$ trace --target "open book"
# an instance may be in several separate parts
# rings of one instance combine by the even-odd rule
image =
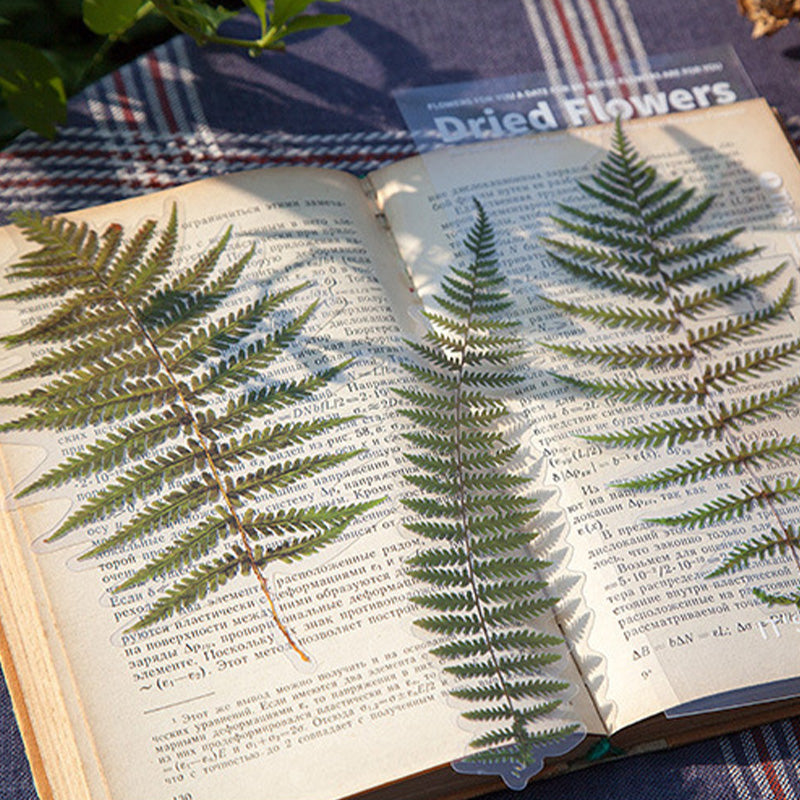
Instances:
[[[332,800],[366,792],[386,797],[476,794],[498,786],[491,776],[458,775],[447,766],[468,754],[475,733],[451,695],[452,677],[431,653],[432,638],[414,626],[420,587],[406,566],[422,542],[408,531],[406,433],[413,428],[393,390],[410,380],[399,364],[424,325],[422,313],[450,267],[459,263],[478,199],[494,228],[499,266],[506,275],[526,348],[518,382],[507,396],[538,500],[551,589],[562,599],[537,622],[565,639],[556,673],[571,686],[559,709],[560,719],[577,721],[588,738],[564,763],[583,764],[588,747],[605,737],[624,751],[674,744],[798,712],[800,616],[792,603],[800,578],[790,542],[800,524],[799,500],[791,495],[700,526],[668,527],[648,521],[727,496],[749,477],[714,475],[640,492],[619,482],[698,458],[718,445],[703,439],[623,450],[584,437],[612,429],[638,429],[672,419],[660,403],[632,405],[585,391],[588,375],[608,370],[565,363],[563,342],[621,342],[562,313],[564,304],[593,296],[557,265],[560,204],[580,205],[576,181],[585,182],[613,146],[613,125],[460,147],[399,163],[362,179],[329,171],[295,168],[245,172],[68,215],[97,233],[73,233],[124,301],[146,292],[160,256],[169,251],[171,273],[136,325],[148,342],[148,369],[126,355],[125,335],[102,333],[94,361],[66,337],[44,344],[24,334],[55,315],[62,299],[46,289],[38,255],[70,227],[51,228],[34,218],[0,231],[4,334],[4,396],[28,399],[0,407],[3,511],[0,535],[0,650],[41,798],[109,800]],[[761,352],[789,343],[759,392],[785,392],[774,415],[765,408],[745,430],[745,442],[762,432],[785,449],[770,462],[782,487],[797,480],[797,406],[791,394],[792,344],[800,335],[800,318],[790,279],[798,273],[800,168],[768,106],[754,102],[624,123],[625,135],[660,176],[717,196],[701,221],[699,239],[728,230],[749,255],[742,273],[781,268],[777,285],[743,299],[745,318],[757,321],[776,293],[785,298],[779,320],[760,329]],[[124,401],[111,378],[107,411],[85,420],[73,391],[46,411],[36,405],[39,366],[52,353],[76,366],[89,388],[97,361],[135,372]],[[271,429],[291,432],[279,453],[253,445],[253,422],[270,394],[297,390],[268,410]],[[765,535],[778,503],[786,542],[754,550],[724,576],[708,577],[730,553]],[[295,514],[297,544],[258,548],[259,535]],[[213,524],[238,544],[224,556],[192,549],[186,537],[210,538]],[[61,313],[62,330],[98,317],[107,297]],[[189,463],[181,472],[167,456],[172,430]],[[754,345],[733,337],[729,359],[748,359]],[[169,567],[148,568],[178,543],[184,548]],[[742,380],[731,382],[728,410],[742,397]],[[132,463],[142,472],[124,488],[120,474]],[[208,314],[188,346],[180,333]],[[642,328],[641,346],[666,335]],[[208,464],[225,462],[229,473],[216,477]],[[705,327],[724,324],[725,304]],[[93,277],[75,269],[76,287]],[[97,496],[115,513],[91,507]],[[299,474],[268,484],[266,475]]]

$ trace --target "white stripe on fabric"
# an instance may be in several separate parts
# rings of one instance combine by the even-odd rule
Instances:
[[[107,106],[102,100],[99,95],[99,84],[95,83],[84,90],[84,94],[89,112],[94,123],[95,129],[103,135],[107,136],[109,132]]]
[[[638,62],[642,67],[649,63],[648,56],[643,44],[627,0],[611,0],[629,45],[634,60]],[[651,81],[645,84],[649,92],[656,92],[658,88],[657,82]]]
[[[148,122],[155,122],[155,133],[159,135],[170,135],[169,123],[163,109],[154,78],[152,74],[148,58],[144,56],[139,63],[139,73],[147,105],[149,109]],[[154,55],[161,73],[162,83],[169,99],[169,84],[164,75],[167,62],[159,61],[157,51]],[[170,100],[169,104],[173,115],[177,119],[176,113]]]
[[[767,800],[776,797],[771,790],[768,779],[761,763],[761,758],[751,733],[748,731],[743,731],[739,736],[744,746],[749,762],[749,771],[758,786],[761,793],[759,800]]]
[[[724,757],[732,783],[739,797],[745,799],[752,798],[751,794],[748,790],[742,767],[738,762],[732,746],[728,738],[723,738],[719,740],[720,747]]]
[[[590,0],[578,0],[580,9],[584,19],[584,23],[594,50],[597,55],[596,65],[600,67],[603,77],[607,79],[613,79],[616,75],[615,65],[602,34],[602,31],[594,10],[591,6]],[[601,93],[605,96],[621,96],[621,88],[615,85],[606,89]],[[609,26],[607,20],[602,18],[609,32],[613,25]]]
[[[544,4],[545,14],[551,34],[556,43],[562,66],[568,78],[569,83],[574,84],[582,83],[584,77],[580,72],[571,50],[569,40],[569,34],[572,34],[579,55],[584,62],[585,76],[591,79],[596,79],[597,75],[591,57],[586,50],[586,45],[585,41],[580,42],[573,29],[573,25],[570,21],[570,16],[575,17],[574,12],[570,6],[571,15],[567,10],[568,0],[555,0]],[[562,11],[566,19],[567,26],[566,30],[555,5],[560,1]]]
[[[171,41],[174,48],[175,61],[173,66],[176,71],[175,76],[180,78],[180,84],[183,88],[183,93],[186,99],[188,110],[194,123],[192,128],[204,132],[211,131],[205,115],[200,97],[196,87],[197,78],[191,66],[185,39],[179,38]]]

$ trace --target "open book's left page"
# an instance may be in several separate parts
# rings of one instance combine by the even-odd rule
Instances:
[[[272,170],[211,181],[77,214],[99,234],[92,256],[95,268],[112,238],[120,244],[99,269],[119,291],[119,345],[107,346],[116,333],[97,334],[95,360],[68,339],[32,346],[21,336],[3,354],[4,396],[26,395],[28,403],[2,407],[2,423],[23,417],[42,422],[4,430],[0,447],[4,503],[0,544],[2,623],[43,758],[62,765],[46,775],[55,796],[121,800],[338,798],[447,762],[464,752],[468,737],[442,702],[442,680],[409,622],[410,585],[401,565],[413,542],[402,532],[396,496],[402,490],[399,436],[405,423],[391,411],[400,337],[391,303],[410,294],[401,268],[355,179],[322,171]],[[31,261],[14,280],[2,276],[4,295],[37,284],[42,291],[2,302],[2,330],[13,335],[72,312],[43,283]],[[41,379],[25,367],[50,353],[83,361],[65,382],[62,406],[36,407]],[[125,315],[148,286],[160,255],[172,246],[167,231],[173,207],[177,218],[174,278],[133,325]],[[15,226],[0,230],[0,256],[6,268],[47,241],[29,242]],[[107,393],[109,411],[89,420],[81,414],[82,393]],[[264,429],[287,432],[287,445],[253,444]],[[149,218],[157,223],[138,263],[134,251]],[[136,282],[118,274],[123,258],[138,264]],[[285,532],[283,539],[257,541],[270,525]],[[180,545],[173,564],[148,567]],[[164,620],[142,626],[160,602]],[[136,373],[123,385],[106,369]],[[106,289],[96,289],[98,316],[108,299]],[[41,414],[64,417],[53,430]],[[96,369],[105,374],[106,388],[92,381]],[[98,496],[114,513],[91,507]],[[132,477],[119,477],[131,466],[141,471]],[[198,597],[186,611],[180,598]],[[95,279],[77,270],[75,281]],[[162,432],[142,437],[147,425]],[[182,452],[190,466],[176,465]]]

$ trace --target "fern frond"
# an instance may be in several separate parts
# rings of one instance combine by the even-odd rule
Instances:
[[[118,593],[168,575],[179,573],[182,569],[210,553],[220,540],[236,533],[237,529],[235,518],[224,507],[218,506],[213,513],[208,515],[202,523],[188,530],[184,536],[179,537],[159,556],[145,565],[126,580],[113,588]]]
[[[588,241],[614,250],[623,250],[629,253],[643,255],[652,253],[651,245],[648,239],[641,235],[628,235],[592,225],[577,224],[568,220],[555,216],[551,218],[565,230],[575,234]],[[617,228],[623,228],[620,224]]]
[[[615,272],[606,267],[583,263],[577,260],[564,258],[553,251],[548,251],[548,255],[564,269],[572,275],[585,281],[589,286],[606,289],[657,302],[665,299],[666,293],[664,286],[654,281],[646,281],[631,277],[619,272]]]
[[[704,352],[721,347],[732,342],[739,341],[744,337],[753,335],[761,332],[771,323],[776,321],[789,312],[794,289],[794,281],[791,281],[778,299],[758,311],[751,312],[721,321],[709,326],[703,326],[697,329],[687,329],[687,338],[690,346]]]
[[[656,404],[693,402],[701,405],[708,394],[708,389],[699,381],[637,380],[628,383],[622,380],[583,380],[573,377],[553,374],[559,380],[572,386],[591,396],[603,397],[624,402],[639,403],[646,402]]]
[[[738,430],[740,423],[748,424],[755,423],[790,409],[800,401],[800,377],[782,385],[778,388],[756,394],[744,399],[730,403],[729,409],[724,403],[719,403],[719,426],[727,429]]]
[[[635,344],[624,346],[607,345],[593,346],[539,342],[542,346],[566,356],[601,365],[630,368],[659,366],[688,367],[697,356],[688,346],[671,344],[667,345],[655,344],[646,346]]]
[[[674,235],[688,229],[702,217],[714,201],[714,195],[707,196],[693,205],[687,206],[694,193],[694,189],[687,189],[671,201],[660,206],[647,216],[647,223],[650,227],[647,234],[656,239]]]
[[[553,251],[558,250],[572,257],[570,263],[578,262],[603,268],[611,273],[615,270],[625,270],[635,275],[641,275],[651,277],[657,275],[657,265],[652,255],[630,254],[624,252],[607,250],[582,243],[543,237],[542,242]],[[645,282],[637,282],[643,286]]]
[[[132,325],[128,325],[111,332],[99,334],[86,341],[69,344],[60,349],[55,349],[45,354],[30,364],[6,375],[1,379],[5,382],[13,382],[32,377],[41,377],[62,372],[69,369],[79,369],[85,366],[100,364],[116,353],[138,345],[139,331]]]
[[[277,454],[315,440],[353,418],[311,417],[257,427],[253,421],[307,400],[341,373],[349,361],[293,381],[270,381],[270,364],[297,341],[315,309],[314,302],[298,314],[285,311],[286,302],[308,285],[302,282],[283,290],[262,294],[236,308],[232,295],[255,250],[251,247],[225,268],[219,268],[233,234],[231,228],[183,271],[174,272],[180,227],[175,206],[163,228],[148,220],[126,239],[119,225],[111,225],[100,237],[88,227],[64,219],[17,215],[25,237],[41,246],[10,267],[11,279],[30,283],[12,294],[16,298],[59,297],[50,312],[26,330],[3,338],[6,344],[55,343],[49,350],[5,379],[51,378],[38,387],[12,396],[4,402],[28,410],[0,426],[5,431],[107,427],[99,437],[21,489],[20,496],[98,475],[98,488],[50,534],[50,541],[125,510],[126,518],[104,526],[113,532],[95,539],[81,560],[123,549],[166,528],[175,528],[168,545],[115,590],[171,579],[172,583],[132,628],[139,629],[184,610],[237,575],[255,574],[277,626],[293,649],[306,658],[280,620],[261,569],[273,561],[291,562],[311,554],[335,540],[354,519],[379,501],[272,511],[263,507],[264,497],[347,461],[361,451],[323,452],[276,461]],[[264,323],[280,311],[282,322]]]
[[[120,257],[117,264],[113,267],[107,283],[133,308],[139,307],[158,286],[166,275],[174,256],[178,241],[177,218],[177,208],[173,205],[169,219],[157,242],[149,253],[139,252],[133,257]]]
[[[90,426],[122,420],[132,414],[150,411],[153,407],[173,404],[179,394],[179,389],[161,376],[130,379],[122,391],[102,390],[93,397],[75,397],[66,399],[60,406],[53,407],[49,406],[0,425],[0,431],[59,429],[67,427]],[[15,405],[24,405],[28,398],[24,395],[14,397]],[[35,403],[35,394],[32,398]]]
[[[451,693],[456,697],[474,702],[496,702],[501,701],[507,697],[517,700],[547,696],[564,690],[570,686],[566,682],[532,678],[527,680],[511,683],[465,687],[461,689],[454,689]]]
[[[449,641],[432,649],[432,654],[446,660],[467,658],[477,655],[485,655],[493,651],[501,652],[536,651],[556,646],[561,642],[560,638],[551,635],[539,632],[529,628],[517,630],[502,630],[492,631],[488,638],[478,638],[469,640]]]
[[[698,291],[689,296],[678,298],[675,303],[676,310],[680,313],[693,317],[700,312],[723,305],[743,295],[751,294],[756,289],[768,283],[783,270],[784,264],[775,269],[745,278],[738,277]]]
[[[758,508],[766,508],[775,523],[771,535],[749,539],[733,549],[714,576],[746,567],[751,560],[790,551],[800,568],[794,525],[788,523],[786,505],[800,497],[800,481],[784,477],[771,484],[759,476],[772,465],[790,466],[800,462],[800,439],[796,436],[742,435],[742,429],[794,411],[800,399],[800,380],[779,374],[800,355],[800,337],[779,332],[780,339],[748,350],[743,347],[748,337],[767,334],[794,312],[794,280],[787,280],[773,300],[764,303],[758,292],[784,273],[785,263],[767,270],[731,272],[762,251],[760,247],[740,248],[734,243],[742,228],[693,235],[690,231],[712,205],[713,196],[695,200],[693,189],[683,189],[680,177],[661,184],[640,158],[618,121],[614,130],[611,149],[590,180],[577,185],[595,201],[589,211],[568,207],[569,221],[562,214],[551,218],[564,235],[542,239],[551,261],[588,286],[605,293],[611,300],[590,305],[547,300],[573,318],[609,327],[655,332],[650,284],[663,288],[673,341],[660,347],[649,343],[591,345],[561,341],[544,345],[562,356],[609,368],[613,374],[596,379],[556,376],[587,395],[648,406],[670,403],[686,407],[686,413],[637,425],[590,433],[581,438],[613,447],[667,447],[714,440],[722,442],[718,448],[679,458],[674,465],[615,484],[621,488],[650,491],[738,474],[744,488],[719,497],[709,488],[709,500],[672,516],[658,517],[649,521],[682,528],[698,528],[748,517]],[[692,367],[700,377],[651,378],[631,375],[629,370],[641,368],[659,371]],[[800,594],[771,595],[760,590],[755,593],[766,602],[794,604]],[[648,276],[652,280],[604,278],[618,269]],[[723,393],[728,387],[754,385],[749,394],[737,391],[737,399],[725,400]],[[742,350],[713,361],[713,354],[736,345]],[[741,299],[746,297],[756,310],[741,311]],[[689,409],[700,401],[707,411],[694,415]],[[616,316],[623,307],[624,323]]]
[[[767,558],[786,555],[787,551],[800,550],[800,533],[791,525],[785,532],[774,528],[767,534],[749,540],[734,547],[722,562],[708,577],[713,578],[739,571],[749,567],[753,560],[762,561]]]
[[[785,342],[770,348],[759,349],[736,355],[733,360],[707,365],[704,370],[703,380],[706,385],[713,388],[719,387],[723,384],[739,383],[763,373],[770,372],[785,366],[800,355],[800,338],[790,342]]]
[[[295,381],[287,381],[264,387],[241,391],[235,399],[230,399],[225,410],[217,412],[211,409],[197,411],[198,428],[205,435],[214,438],[221,433],[228,433],[238,430],[240,426],[253,420],[289,407],[308,399],[316,392],[342,373],[351,361],[347,360],[339,364]]]
[[[535,731],[535,726],[560,705],[564,682],[542,680],[541,671],[560,658],[552,648],[559,640],[524,627],[554,606],[539,573],[547,564],[525,553],[536,533],[530,528],[538,510],[533,499],[519,492],[530,479],[509,469],[520,448],[507,443],[495,426],[508,414],[504,403],[485,390],[513,386],[522,377],[507,371],[521,352],[520,342],[509,334],[511,326],[490,324],[510,305],[495,261],[492,228],[482,207],[476,201],[476,219],[463,244],[475,258],[468,267],[455,267],[442,281],[441,292],[434,297],[442,312],[425,314],[431,327],[421,344],[410,343],[410,349],[424,364],[406,363],[407,372],[423,386],[396,391],[409,405],[400,412],[422,429],[404,435],[419,451],[406,454],[416,471],[404,476],[418,491],[401,502],[415,515],[404,525],[426,541],[424,548],[406,561],[409,575],[425,583],[428,590],[411,598],[426,613],[414,622],[422,628],[448,639],[431,652],[449,663],[445,668],[458,682],[451,694],[479,705],[465,716],[473,720],[507,720],[511,727],[478,735],[471,744],[476,748],[491,747],[496,768],[505,776],[537,769],[543,755],[537,746],[549,738]],[[499,757],[498,743],[513,745]],[[547,698],[534,706],[529,698]]]
[[[172,370],[183,372],[207,362],[210,357],[223,356],[233,346],[239,343],[243,336],[251,332],[263,316],[276,310],[286,298],[290,297],[302,287],[293,287],[277,296],[267,296],[231,314],[223,321],[194,332],[189,341],[183,344],[164,358]],[[317,306],[315,302],[285,325],[241,350],[214,371],[215,379],[209,379],[209,385],[215,385],[223,379],[219,376],[235,370],[257,370],[268,366],[274,358],[296,339]],[[244,373],[250,378],[254,372]]]
[[[710,256],[700,259],[691,260],[685,264],[673,265],[665,277],[665,281],[672,287],[679,288],[702,279],[713,277],[729,270],[733,267],[744,263],[761,252],[762,248],[758,247],[747,249],[739,249]]]
[[[548,304],[568,314],[612,329],[620,327],[635,330],[670,332],[676,329],[679,323],[675,315],[670,310],[650,308],[618,307],[600,306],[562,301],[551,298],[544,298]]]
[[[709,255],[727,245],[742,232],[743,228],[737,228],[723,233],[673,245],[665,244],[659,253],[659,262],[662,267],[666,267],[676,263],[684,262],[689,259],[698,258]]]
[[[212,592],[219,590],[230,580],[244,570],[249,561],[247,552],[236,545],[232,550],[210,562],[200,565],[191,571],[189,575],[177,581],[159,598],[149,608],[128,630],[137,631],[164,620],[182,611],[186,610]]]
[[[44,488],[58,486],[100,472],[107,471],[119,466],[127,460],[140,457],[169,438],[176,437],[186,424],[179,410],[173,408],[160,409],[156,414],[134,422],[88,446],[78,454],[67,458],[62,463],[28,485],[18,493],[17,497],[23,497]]]
[[[460,678],[469,679],[492,678],[498,669],[509,675],[520,674],[524,675],[540,670],[544,667],[557,662],[559,658],[558,654],[551,652],[545,652],[536,654],[516,655],[509,658],[501,658],[496,661],[490,659],[485,661],[471,661],[456,665],[446,666],[445,671]],[[466,712],[465,717],[473,719],[477,719],[475,712]],[[558,701],[550,701],[554,704],[550,710],[554,710],[558,705]]]
[[[756,588],[752,593],[765,604],[771,606],[777,605],[781,606],[794,606],[800,608],[800,592],[795,592],[787,594],[779,595]]]

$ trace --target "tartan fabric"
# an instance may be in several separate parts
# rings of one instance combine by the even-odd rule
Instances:
[[[395,89],[564,68],[573,79],[611,76],[616,66],[651,55],[732,43],[758,91],[779,109],[791,130],[800,130],[800,27],[791,27],[774,39],[752,42],[749,25],[737,15],[733,0],[426,0],[346,0],[341,5],[354,19],[342,29],[304,34],[283,54],[256,59],[217,47],[202,48],[180,36],[88,88],[70,103],[68,122],[54,143],[26,133],[0,154],[0,219],[16,208],[33,206],[49,214],[112,201],[217,174],[256,167],[304,164],[364,173],[414,153],[414,144],[390,95]],[[523,793],[499,792],[491,800],[537,800],[544,797],[577,800],[791,800],[800,796],[800,720],[789,720],[674,750],[623,759],[530,786]],[[5,690],[0,684],[0,800],[28,800],[36,797]],[[229,33],[241,33],[255,23],[246,17],[231,23]]]

